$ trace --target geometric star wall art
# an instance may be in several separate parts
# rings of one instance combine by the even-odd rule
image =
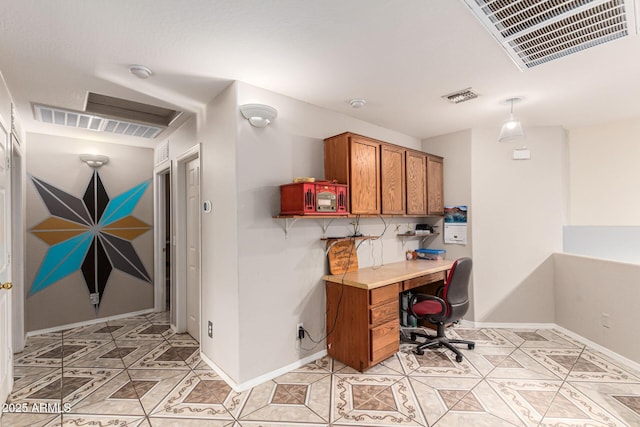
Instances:
[[[33,295],[80,269],[83,276],[94,306],[97,312],[112,269],[119,270],[151,284],[152,280],[131,242],[137,237],[152,229],[149,225],[131,215],[140,199],[152,181],[147,180],[110,200],[97,170],[94,169],[92,177],[82,198],[78,198],[35,177],[30,178],[51,216],[32,228],[30,232],[50,246],[42,262],[30,289],[29,295]]]

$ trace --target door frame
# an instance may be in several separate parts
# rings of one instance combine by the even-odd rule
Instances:
[[[24,151],[17,136],[12,131],[10,135],[11,155],[11,177],[12,229],[11,248],[12,258],[11,262],[13,290],[12,294],[12,313],[13,347],[15,353],[20,352],[24,349],[25,343],[24,308],[26,295],[25,272],[26,249],[25,245],[26,237],[26,199],[25,160]]]
[[[187,263],[186,254],[187,250],[186,215],[186,190],[187,186],[186,177],[186,166],[188,162],[197,159],[201,160],[200,151],[201,147],[200,144],[196,144],[177,157],[174,180],[176,183],[173,194],[175,218],[175,250],[174,254],[175,264],[174,263],[175,271],[175,290],[172,301],[172,310],[175,309],[175,322],[174,327],[179,334],[187,331]],[[199,317],[201,324],[202,301],[200,297],[199,312]],[[200,160],[200,187],[202,180],[202,163]],[[199,215],[199,225],[201,231],[202,227],[201,215]],[[200,268],[200,275],[202,263],[200,258],[199,262]],[[202,288],[202,275],[200,279],[201,286],[200,293]],[[202,239],[200,239],[200,247],[202,244]],[[200,329],[202,335],[202,324]]]
[[[154,276],[154,311],[158,312],[166,310],[166,253],[162,251],[166,246],[167,237],[174,243],[173,236],[166,236],[166,222],[169,221],[171,233],[173,230],[173,225],[172,221],[173,213],[173,209],[171,209],[169,218],[166,217],[165,211],[165,206],[167,202],[166,193],[166,183],[165,178],[168,173],[171,181],[171,175],[172,169],[170,160],[165,160],[154,167]],[[171,319],[173,319],[173,304],[171,305]],[[173,264],[173,252],[170,256],[171,261]],[[174,245],[170,245],[172,253]],[[173,295],[171,295],[172,301],[173,302]],[[173,287],[173,279],[171,282]]]

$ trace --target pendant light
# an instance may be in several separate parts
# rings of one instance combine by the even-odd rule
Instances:
[[[520,121],[516,119],[513,113],[513,104],[521,101],[521,98],[510,98],[505,101],[510,103],[510,114],[508,120],[504,122],[501,129],[499,137],[498,142],[508,142],[513,141],[519,138],[524,137],[524,132]]]

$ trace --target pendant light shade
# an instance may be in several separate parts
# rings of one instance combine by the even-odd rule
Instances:
[[[501,142],[507,142],[514,141],[520,138],[524,137],[524,131],[520,122],[513,113],[513,106],[514,102],[519,102],[522,98],[512,98],[507,100],[510,104],[510,114],[508,120],[504,122],[501,129],[498,141]]]

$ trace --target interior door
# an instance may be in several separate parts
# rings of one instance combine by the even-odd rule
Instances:
[[[198,158],[188,162],[186,166],[186,180],[187,192],[186,203],[187,275],[187,332],[196,340],[200,341],[200,234],[200,160]]]
[[[9,153],[9,143],[7,131],[0,122],[0,403],[5,403],[13,385],[13,363],[11,315],[11,286],[10,243],[10,214],[11,210],[10,185],[10,177],[8,165]]]

